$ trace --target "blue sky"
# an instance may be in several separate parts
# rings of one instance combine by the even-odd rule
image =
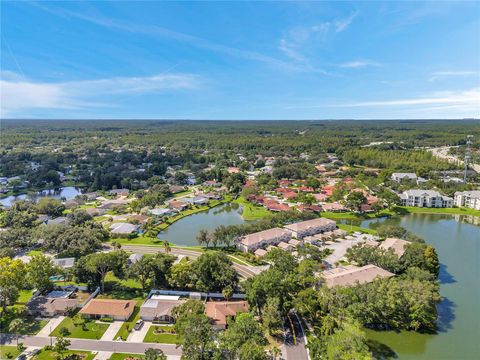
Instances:
[[[181,119],[332,119],[459,118],[480,116],[480,2],[474,2],[137,2],[35,2],[1,1],[1,118],[158,118]]]

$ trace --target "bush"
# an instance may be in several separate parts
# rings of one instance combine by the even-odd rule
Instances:
[[[99,319],[101,322],[113,322],[114,320],[113,318],[109,317],[103,317]]]

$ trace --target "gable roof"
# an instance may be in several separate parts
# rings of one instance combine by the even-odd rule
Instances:
[[[379,248],[386,249],[384,250],[392,249],[397,256],[399,257],[403,256],[403,255],[405,251],[405,246],[411,243],[411,242],[397,238],[388,238],[382,242],[379,246]]]
[[[323,276],[326,282],[327,287],[340,286],[351,286],[371,282],[378,277],[390,277],[394,276],[394,274],[374,265],[369,264],[362,267],[338,268],[323,272]]]
[[[155,317],[166,316],[171,316],[172,311],[174,307],[178,306],[185,302],[185,300],[177,300],[155,299],[147,299],[140,309],[140,316]]]

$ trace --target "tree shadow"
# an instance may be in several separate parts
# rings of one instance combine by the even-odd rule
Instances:
[[[378,360],[389,359],[394,359],[399,358],[397,354],[393,349],[386,345],[378,341],[369,339],[371,340],[366,341],[368,347],[373,356],[374,359],[380,359]]]
[[[452,324],[455,318],[455,310],[456,304],[448,298],[442,298],[441,302],[437,306],[438,315],[437,326],[437,332],[447,332],[453,328]]]
[[[440,264],[439,276],[439,280],[440,284],[452,284],[456,282],[456,281],[455,277],[448,272],[447,267],[446,265],[442,264]]]

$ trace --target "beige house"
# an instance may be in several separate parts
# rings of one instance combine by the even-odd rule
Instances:
[[[106,317],[109,317],[115,320],[119,320],[124,321],[128,319],[132,314],[135,308],[136,302],[132,300],[101,299],[93,299],[84,306],[78,313],[83,314],[95,319]]]
[[[362,267],[356,267],[352,266],[335,268],[331,270],[324,271],[322,275],[325,280],[327,287],[342,286],[352,286],[360,284],[372,282],[377,278],[390,277],[394,276],[394,274],[374,265],[369,264]]]
[[[293,233],[291,234],[298,239],[302,239],[307,236],[310,236],[329,231],[334,231],[336,228],[336,221],[324,218],[317,218],[315,219],[309,220],[286,225],[285,228]]]
[[[273,228],[267,230],[246,235],[239,241],[238,246],[242,251],[247,252],[253,252],[260,248],[263,248],[269,245],[276,245],[283,241],[288,242],[291,238],[291,231],[286,229],[278,228]]]
[[[403,256],[405,249],[406,245],[410,244],[411,242],[397,238],[388,238],[382,242],[378,247],[387,250],[392,249],[394,252],[399,258]]]
[[[172,312],[173,308],[182,304],[186,301],[184,300],[180,300],[178,296],[153,295],[143,303],[140,308],[140,318],[146,321],[151,321],[157,323],[174,323],[175,320],[172,316]]]
[[[238,313],[248,312],[249,309],[247,301],[208,301],[205,306],[205,313],[210,320],[214,329],[219,330],[224,330],[227,326],[228,318],[235,318]]]

